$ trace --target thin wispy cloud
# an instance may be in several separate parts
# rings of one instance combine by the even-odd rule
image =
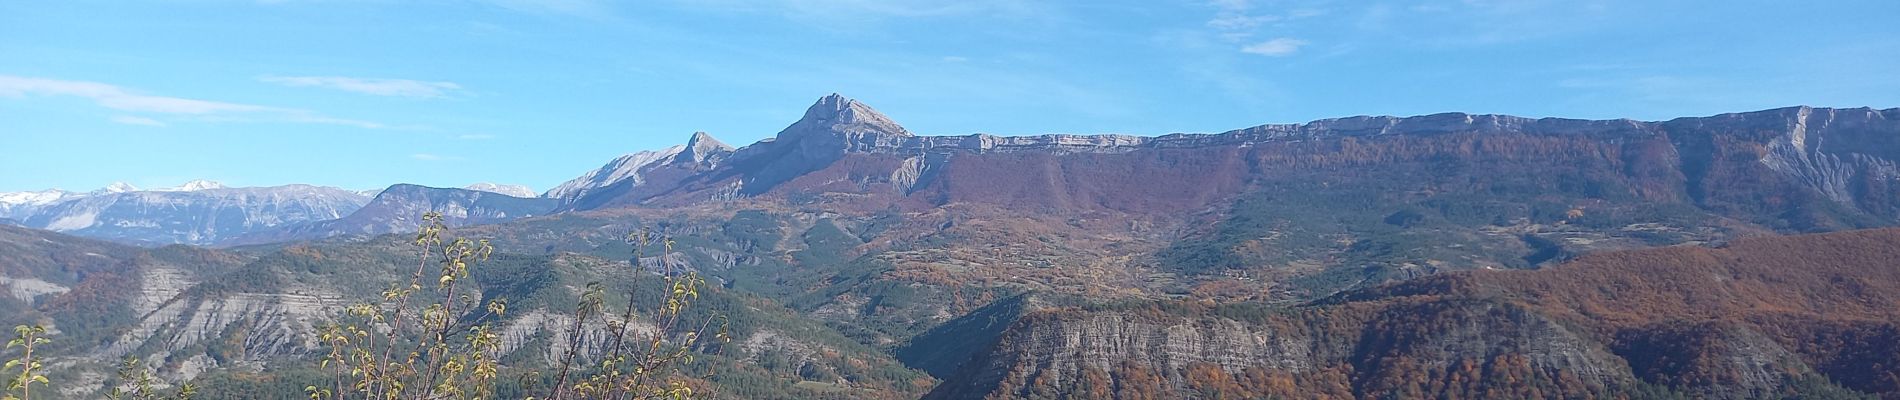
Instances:
[[[121,124],[142,126],[163,127],[168,125],[152,118],[124,115],[120,115],[109,118],[112,122]]]
[[[0,96],[9,97],[42,96],[69,96],[89,99],[99,106],[116,110],[171,114],[205,114],[281,111],[284,109],[254,105],[140,94],[112,85],[97,82],[75,81],[0,75]]]
[[[34,96],[76,97],[90,100],[97,106],[114,110],[143,113],[172,115],[172,120],[203,122],[283,122],[350,126],[368,129],[390,129],[395,127],[376,122],[333,117],[308,110],[147,94],[114,85],[97,82],[0,75],[0,97],[23,98]],[[112,122],[133,125],[162,126],[166,123],[149,117],[123,115],[111,118]]]
[[[1308,44],[1306,41],[1292,38],[1281,37],[1245,46],[1241,48],[1241,52],[1276,57],[1282,57],[1291,55],[1299,51],[1300,48]]]
[[[1274,3],[1279,7],[1272,10],[1259,10],[1253,0],[1213,0],[1208,3],[1214,10],[1214,16],[1204,23],[1213,36],[1231,44],[1240,45],[1242,52],[1273,56],[1291,55],[1308,42],[1284,37],[1263,42],[1253,38],[1272,33],[1283,35],[1288,33],[1288,26],[1300,20],[1326,14],[1324,10]]]
[[[378,96],[422,98],[440,98],[461,92],[462,86],[452,82],[399,79],[364,78],[330,76],[264,76],[258,78],[259,81],[294,87],[317,87]]]
[[[1210,3],[1216,8],[1216,15],[1205,24],[1210,27],[1225,33],[1248,33],[1264,24],[1276,21],[1281,18],[1271,15],[1260,15],[1252,12],[1252,3],[1247,0],[1217,0]]]

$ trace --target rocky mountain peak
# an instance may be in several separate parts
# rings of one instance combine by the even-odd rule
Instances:
[[[677,157],[677,162],[701,162],[717,155],[732,152],[734,148],[714,138],[705,132],[695,132],[686,143],[685,149]]]
[[[869,135],[909,137],[911,133],[873,108],[858,101],[833,93],[820,99],[808,109],[802,118],[777,135],[778,141],[787,141],[822,133],[837,135]]]
[[[129,183],[123,182],[115,182],[95,192],[98,193],[108,194],[117,193],[121,193],[139,191],[139,188]]]

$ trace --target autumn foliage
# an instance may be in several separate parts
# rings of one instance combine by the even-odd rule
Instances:
[[[1001,341],[999,349],[1063,346],[1025,333],[1049,331],[1071,336],[1107,321],[1127,321],[1122,335],[1141,335],[1140,324],[1186,338],[1209,338],[1235,319],[1265,342],[1292,341],[1305,353],[1238,353],[1239,359],[1188,348],[1167,349],[1168,358],[1091,359],[1086,347],[1057,347],[1051,351],[1081,360],[1074,369],[1050,370],[1051,359],[1029,354],[993,355],[978,362],[1014,360],[991,389],[950,378],[934,395],[952,395],[959,390],[982,390],[993,398],[1470,398],[1503,399],[1543,398],[1806,397],[1853,396],[1855,392],[1889,396],[1900,394],[1900,228],[1740,240],[1718,247],[1686,246],[1597,254],[1543,270],[1450,273],[1341,295],[1287,310],[1234,311],[1227,307],[1182,302],[1140,307],[1061,308],[1027,315]],[[1286,369],[1269,364],[1276,358],[1292,358],[1309,366]]]

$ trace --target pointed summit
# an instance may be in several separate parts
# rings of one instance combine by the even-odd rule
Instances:
[[[834,93],[821,98],[807,110],[803,118],[778,134],[778,140],[784,141],[794,139],[818,132],[825,132],[849,135],[859,135],[868,134],[898,136],[912,136],[908,131],[871,107],[855,100]]]
[[[695,132],[686,143],[685,149],[678,155],[677,162],[702,162],[721,155],[732,152],[734,148],[714,138],[705,132]]]
[[[718,150],[730,151],[734,148],[718,140],[705,132],[695,132],[689,139],[686,144],[688,151],[695,152],[702,152]]]
[[[123,182],[115,182],[101,189],[94,191],[97,194],[107,194],[131,192],[140,190],[137,187],[129,183]]]

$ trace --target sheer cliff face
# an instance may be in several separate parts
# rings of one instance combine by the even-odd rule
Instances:
[[[932,398],[1021,397],[1048,390],[1071,394],[1089,389],[1092,374],[1108,380],[1110,391],[1148,376],[1163,397],[1206,396],[1219,391],[1237,397],[1337,395],[1350,398],[1499,396],[1536,398],[1655,394],[1658,389],[1705,398],[1755,398],[1844,389],[1890,396],[1900,392],[1899,328],[1900,272],[1890,264],[1900,257],[1900,230],[1886,229],[1736,241],[1726,248],[1676,247],[1589,255],[1560,266],[1532,271],[1476,271],[1441,275],[1390,286],[1346,293],[1317,303],[1281,310],[1177,304],[1149,307],[1048,308],[1028,313],[933,391]]]
[[[1900,171],[1894,166],[1900,155],[1900,110],[1844,109],[1818,109],[1803,107],[1669,121],[1662,125],[1673,132],[1693,132],[1702,134],[1672,136],[1684,157],[1684,169],[1692,193],[1699,201],[1712,206],[1802,213],[1795,222],[1822,228],[1891,224],[1900,213]],[[1761,186],[1787,188],[1789,193],[1750,193],[1743,190],[1766,189]],[[1788,205],[1801,205],[1807,210],[1794,210]]]

